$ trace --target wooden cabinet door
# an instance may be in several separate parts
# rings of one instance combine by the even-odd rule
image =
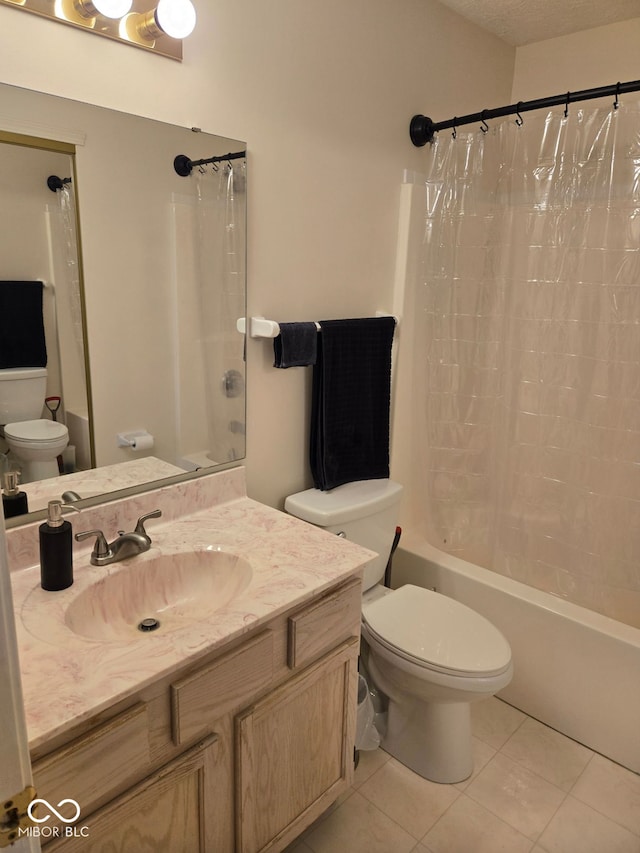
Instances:
[[[87,817],[83,815],[69,832],[77,832],[76,837],[61,837],[46,847],[47,852],[60,850],[67,853],[156,853],[163,850],[172,853],[212,853],[222,849],[216,837],[216,810],[232,807],[228,800],[221,802],[216,795],[216,756],[218,745],[216,736],[210,736],[105,806]]]
[[[352,639],[293,678],[241,714],[236,719],[236,844],[238,853],[257,853],[261,851],[280,851],[329,806],[352,781],[355,728],[358,640]]]

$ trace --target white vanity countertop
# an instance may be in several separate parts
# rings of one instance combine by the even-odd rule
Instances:
[[[244,469],[237,468],[106,504],[83,513],[82,526],[72,517],[75,531],[102,524],[108,539],[112,539],[111,523],[132,530],[129,518],[160,507],[164,516],[146,523],[153,545],[148,553],[104,567],[91,567],[86,542],[74,554],[74,584],[67,590],[46,593],[40,586],[40,566],[34,562],[33,538],[38,539],[37,524],[8,531],[11,576],[29,743],[32,749],[188,663],[192,663],[288,609],[308,601],[347,577],[359,574],[374,555],[362,548],[244,496]],[[212,546],[239,555],[250,562],[253,574],[250,585],[229,604],[208,617],[173,632],[141,634],[133,641],[102,642],[78,636],[65,623],[65,609],[85,588],[110,572],[135,571],[138,564],[162,554],[174,554]]]

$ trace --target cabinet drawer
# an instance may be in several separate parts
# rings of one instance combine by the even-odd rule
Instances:
[[[75,799],[83,812],[91,804],[118,788],[150,765],[147,707],[140,703],[35,763],[33,767],[34,784],[39,797],[55,805],[64,799]]]
[[[273,637],[271,631],[265,631],[222,657],[218,660],[171,685],[172,723],[172,736],[176,746],[187,742],[209,730],[214,721],[235,708],[242,707],[271,682],[274,668]]]
[[[361,616],[361,582],[359,578],[354,578],[324,597],[288,618],[288,666],[292,669],[303,665],[318,658],[321,654],[349,637],[358,635]]]

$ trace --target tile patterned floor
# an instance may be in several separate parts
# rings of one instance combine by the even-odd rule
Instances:
[[[285,853],[640,853],[640,777],[492,697],[472,706],[475,768],[472,778],[456,785],[440,785],[423,780],[380,749],[362,753],[353,786]]]

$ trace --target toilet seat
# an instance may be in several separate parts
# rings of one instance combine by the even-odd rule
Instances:
[[[68,436],[68,429],[64,424],[50,420],[44,419],[38,419],[30,421],[24,421],[6,424],[4,430],[6,438],[18,443],[27,443],[31,445],[41,443],[46,443],[59,440]]]
[[[422,668],[445,674],[470,678],[484,678],[505,673],[511,667],[511,652],[509,644],[498,629],[478,613],[453,599],[427,589],[408,584],[373,601],[363,603],[362,615],[368,632],[383,646],[396,655]]]

